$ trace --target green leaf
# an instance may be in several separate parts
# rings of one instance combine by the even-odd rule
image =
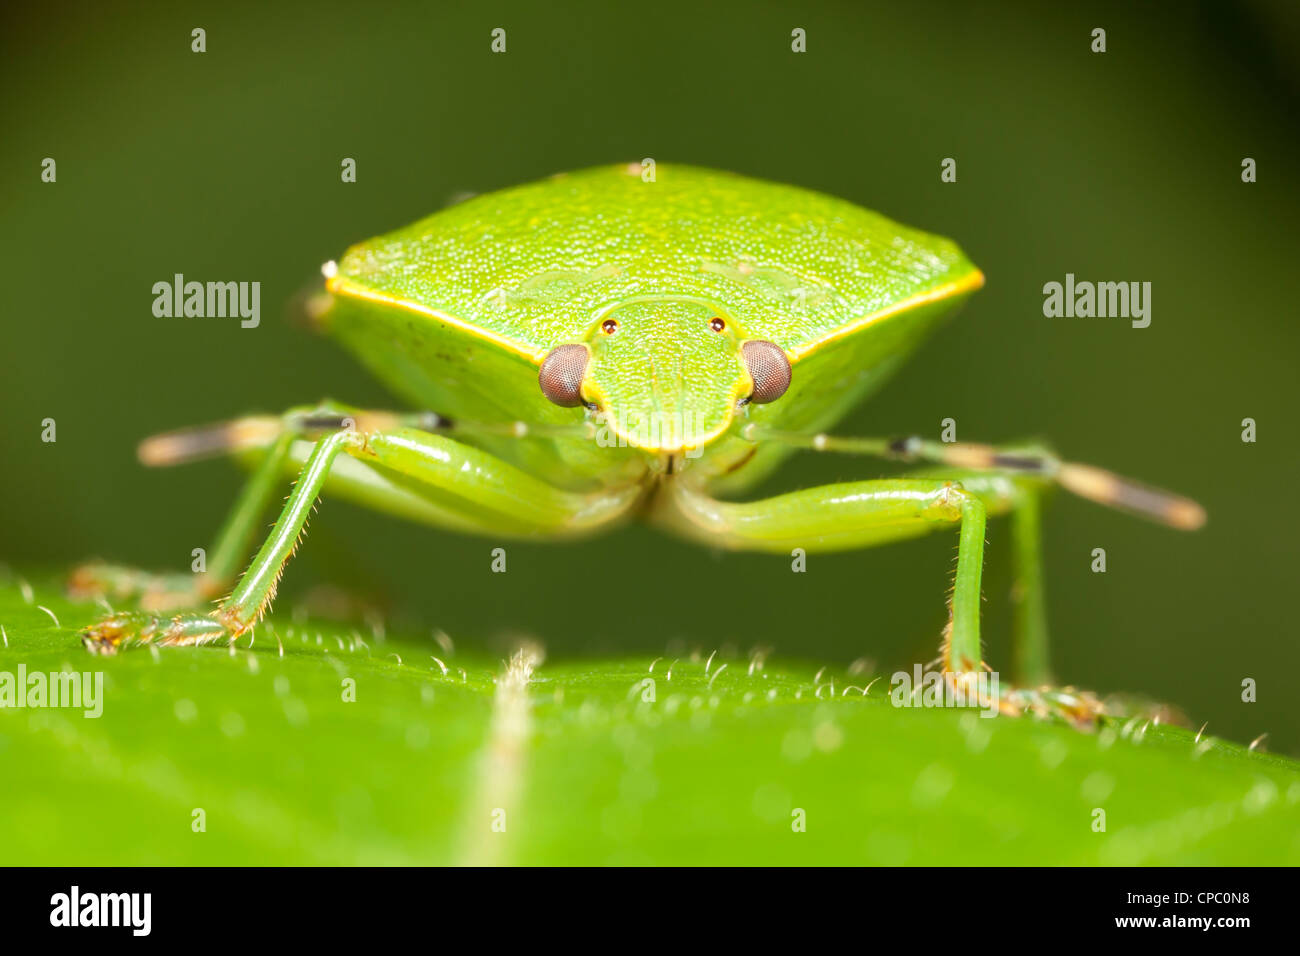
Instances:
[[[1300,862],[1300,764],[1169,726],[1108,723],[1094,734],[1029,719],[983,719],[973,711],[893,708],[883,679],[863,696],[869,678],[773,655],[761,660],[710,648],[655,659],[540,661],[526,681],[510,679],[506,662],[463,640],[449,653],[427,632],[364,628],[279,616],[257,628],[255,647],[139,650],[103,659],[84,653],[74,632],[103,612],[92,605],[72,604],[45,586],[26,599],[20,578],[0,582],[1,672],[98,671],[105,675],[102,717],[67,708],[0,708],[0,864],[834,863],[1275,864]],[[1105,811],[1105,832],[1094,832],[1095,810]],[[346,680],[355,681],[355,701],[345,700]]]

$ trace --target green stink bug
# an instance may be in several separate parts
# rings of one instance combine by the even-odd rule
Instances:
[[[133,644],[183,645],[235,640],[263,615],[318,494],[331,494],[438,527],[499,537],[564,538],[592,533],[634,516],[715,547],[776,552],[862,548],[957,525],[959,556],[941,667],[949,682],[968,685],[981,671],[979,604],[986,515],[1013,515],[1021,596],[1016,633],[1017,683],[1039,686],[1048,676],[1037,536],[1039,497],[1050,483],[1185,529],[1200,526],[1204,516],[1197,504],[1090,467],[1062,462],[1045,449],[828,436],[825,430],[874,391],[953,307],[982,285],[983,277],[956,245],[837,199],[796,188],[698,168],[662,166],[651,183],[636,165],[593,169],[485,195],[353,248],[325,269],[328,298],[318,322],[422,413],[365,411],[331,402],[148,439],[140,449],[146,463],[168,464],[215,452],[241,452],[259,460],[201,577],[181,579],[95,565],[77,573],[73,590],[138,596],[143,610],[112,615],[82,632],[89,650],[108,653]],[[737,500],[798,448],[927,463],[927,469],[901,477],[828,485],[757,501]],[[241,578],[255,527],[287,470],[299,476],[279,518]],[[158,615],[218,595],[233,583],[234,589],[215,611]],[[1088,715],[1092,705],[1057,696],[1064,709]]]

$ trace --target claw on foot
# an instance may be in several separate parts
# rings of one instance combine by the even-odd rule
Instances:
[[[951,699],[962,702],[964,706],[977,706],[983,710],[1013,717],[1028,716],[1046,720],[1059,720],[1079,730],[1093,730],[1101,718],[1115,715],[1115,711],[1091,692],[1078,691],[1071,687],[1061,688],[1046,687],[1030,688],[1015,687],[1000,689],[998,681],[987,669],[942,672]]]
[[[1054,719],[1062,721],[1080,730],[1093,730],[1101,718],[1112,715],[1103,701],[1089,691],[1078,691],[1071,687],[1061,688],[1041,687],[1037,688],[1012,688],[1005,693],[1000,702],[1002,712],[1013,715],[1031,715],[1040,719]]]
[[[210,616],[198,614],[185,614],[170,618],[161,618],[144,612],[122,612],[108,617],[81,630],[81,638],[86,650],[94,654],[110,655],[131,647],[152,644],[163,646],[191,646],[211,643],[236,636],[226,625]]]
[[[1114,696],[1101,697],[1095,693],[1068,686],[1011,687],[1000,690],[996,680],[988,680],[988,673],[979,671],[943,671],[943,677],[952,698],[970,706],[1012,717],[1030,716],[1040,720],[1059,721],[1081,731],[1093,731],[1105,720],[1143,721],[1150,724],[1187,724],[1186,716],[1173,707],[1137,698]]]

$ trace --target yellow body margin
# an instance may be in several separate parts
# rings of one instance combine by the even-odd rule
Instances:
[[[853,334],[870,324],[896,314],[921,306],[977,290],[983,286],[985,280],[982,272],[976,270],[963,278],[896,303],[884,309],[852,321],[819,338],[786,351],[792,364],[836,340]]]
[[[326,290],[332,294],[384,305],[437,320],[515,354],[539,367],[548,350],[531,348],[519,341],[502,336],[444,312],[368,288],[337,274],[326,281]],[[917,307],[974,291],[982,287],[985,280],[982,272],[976,270],[963,278],[896,303],[887,308],[852,321],[817,339],[787,350],[792,364],[839,339],[853,334],[872,323]]]
[[[444,312],[362,286],[342,276],[336,275],[326,280],[326,288],[331,294],[383,305],[437,320],[520,356],[539,367],[547,351],[534,349],[516,340],[504,337]]]

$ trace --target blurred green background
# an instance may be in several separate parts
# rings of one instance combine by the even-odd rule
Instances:
[[[334,346],[281,318],[290,301],[351,243],[427,215],[461,191],[487,191],[571,168],[647,157],[719,167],[826,191],[960,241],[989,284],[878,398],[843,424],[845,433],[934,435],[949,416],[967,441],[1046,436],[1066,454],[1190,494],[1206,504],[1211,522],[1201,534],[1180,535],[1059,495],[1047,518],[1047,571],[1056,672],[1090,689],[1139,691],[1176,704],[1220,735],[1246,741],[1267,730],[1273,750],[1300,751],[1300,712],[1285,676],[1300,672],[1293,608],[1297,520],[1286,498],[1300,459],[1294,433],[1300,336],[1293,306],[1298,214],[1297,11],[1289,2],[1122,4],[1064,9],[1048,4],[439,4],[392,6],[224,3],[108,10],[100,5],[6,7],[3,16],[3,368],[0,377],[0,558],[20,568],[61,565],[92,555],[151,567],[187,568],[192,547],[207,546],[241,479],[229,463],[148,472],[133,457],[136,440],[155,431],[328,397],[383,407],[393,399]],[[949,535],[859,554],[813,557],[803,576],[778,557],[713,554],[636,528],[570,547],[513,545],[507,575],[489,573],[490,542],[430,532],[327,500],[285,582],[283,603],[324,582],[359,591],[404,616],[464,639],[524,631],[541,637],[553,655],[659,651],[668,642],[775,646],[782,654],[845,662],[864,655],[890,667],[933,656],[956,543]],[[154,318],[151,285],[178,272],[197,279],[262,281],[262,327],[243,331],[235,320]],[[1070,272],[1082,279],[1152,281],[1152,326],[1136,331],[1120,320],[1043,318],[1041,286]],[[1008,530],[990,527],[985,631],[992,663],[1008,665]],[[799,458],[767,490],[874,475],[871,460]],[[620,568],[613,587],[593,588],[585,568]],[[492,28],[507,29],[508,53],[489,53]],[[958,183],[940,183],[942,158],[958,159]],[[341,158],[357,159],[358,183],[340,183]],[[1107,549],[1109,573],[1090,573],[1092,548]],[[207,53],[190,53],[191,28],[207,29]],[[1242,444],[1240,421],[1258,420],[1259,443]],[[1107,29],[1108,52],[1090,53],[1090,30]],[[807,30],[808,53],[790,52],[791,28]],[[40,161],[57,159],[58,183],[40,182]],[[1259,182],[1242,184],[1239,164],[1256,158]],[[1258,703],[1240,702],[1243,678],[1258,681]],[[57,444],[40,442],[45,417],[57,419]]]

